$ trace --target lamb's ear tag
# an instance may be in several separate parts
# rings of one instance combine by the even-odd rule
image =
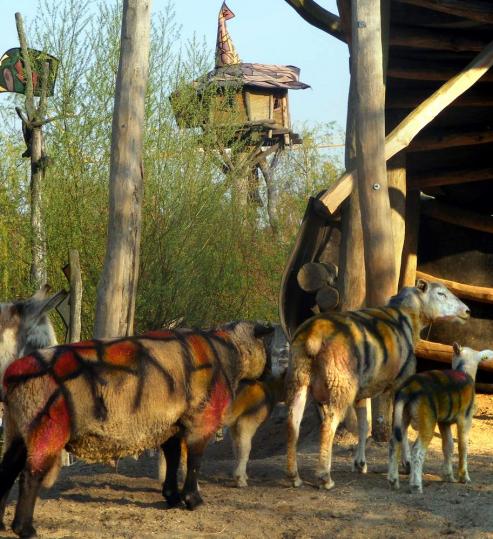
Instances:
[[[416,288],[424,292],[428,289],[429,283],[426,281],[422,279],[418,279],[416,283]]]
[[[459,356],[461,354],[462,348],[457,342],[454,342],[452,346],[453,346],[453,350],[455,354],[455,355]]]

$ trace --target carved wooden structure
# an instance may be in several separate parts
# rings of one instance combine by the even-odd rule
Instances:
[[[319,262],[322,255],[339,266],[337,285],[340,295],[339,308],[356,308],[364,304],[375,305],[383,293],[387,296],[399,287],[413,284],[419,276],[443,281],[472,308],[472,320],[465,325],[435,324],[418,347],[419,369],[450,364],[452,341],[477,348],[491,348],[493,341],[493,170],[491,158],[493,150],[493,73],[489,70],[493,62],[493,3],[476,0],[381,0],[380,11],[376,0],[338,0],[339,17],[326,11],[313,1],[285,0],[308,21],[348,44],[351,57],[351,82],[346,147],[346,173],[333,185],[310,201],[295,246],[285,269],[280,297],[281,321],[289,336],[310,313],[310,295],[299,287],[296,277],[301,267],[308,262]],[[478,390],[493,389],[493,364],[482,364],[478,373]],[[383,85],[386,99],[378,100]],[[387,163],[386,179],[381,173]]]
[[[263,175],[267,188],[267,207],[271,226],[274,232],[278,229],[271,196],[272,188],[271,173],[278,161],[278,156],[285,146],[302,143],[299,135],[292,131],[289,109],[288,90],[305,89],[310,86],[299,81],[299,68],[289,65],[271,65],[241,62],[226,26],[226,21],[235,16],[224,2],[219,10],[215,68],[190,84],[174,92],[170,97],[173,110],[178,126],[184,128],[200,128],[209,135],[213,135],[224,172],[234,177],[238,192],[243,192],[247,201],[259,202],[258,187],[259,171]]]

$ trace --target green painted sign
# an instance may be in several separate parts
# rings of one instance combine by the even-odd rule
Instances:
[[[26,80],[23,60],[20,47],[10,49],[0,57],[0,92],[11,92],[25,94],[26,90]],[[28,49],[32,69],[33,91],[35,96],[40,96],[40,90],[41,76],[43,63],[47,62],[49,67],[48,74],[48,79],[47,96],[53,95],[55,82],[59,63],[58,59],[44,52],[33,49]]]

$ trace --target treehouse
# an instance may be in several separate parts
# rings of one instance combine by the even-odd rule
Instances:
[[[296,66],[271,65],[241,62],[227,29],[225,22],[235,16],[224,2],[219,13],[215,68],[189,85],[173,93],[170,99],[178,125],[183,128],[233,128],[233,135],[247,138],[254,135],[256,144],[267,146],[281,142],[283,144],[295,144],[301,142],[297,134],[292,132],[289,110],[288,89],[305,89],[309,86],[299,81],[299,70]]]
[[[299,137],[291,131],[288,96],[288,89],[304,89],[309,86],[299,81],[299,69],[293,66],[268,65],[253,63],[239,63],[216,68],[201,79],[194,81],[189,89],[184,89],[189,97],[195,101],[195,110],[200,110],[200,114],[190,113],[191,107],[179,107],[179,101],[183,97],[175,93],[172,99],[176,119],[180,127],[202,127],[208,125],[218,127],[234,124],[240,129],[258,131],[262,133],[266,145],[281,137],[286,144],[299,143]]]
[[[348,100],[349,108],[346,136],[346,172],[328,189],[310,200],[294,247],[285,268],[280,294],[280,316],[287,336],[316,311],[352,309],[382,303],[402,286],[414,285],[417,278],[442,281],[471,307],[472,317],[466,324],[438,323],[424,332],[417,348],[418,370],[450,366],[453,341],[478,349],[493,348],[493,171],[491,163],[493,152],[493,74],[489,70],[493,62],[493,4],[474,0],[381,0],[381,11],[372,0],[338,0],[339,17],[323,9],[323,27],[336,38],[348,43],[352,75]],[[478,370],[477,385],[479,391],[493,392],[493,362],[483,362]],[[388,428],[383,412],[372,428]],[[328,301],[320,302],[321,289]]]

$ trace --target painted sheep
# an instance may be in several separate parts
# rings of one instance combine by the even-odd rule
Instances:
[[[258,429],[270,416],[276,404],[284,400],[285,375],[286,370],[275,374],[271,374],[259,380],[252,381],[248,380],[240,383],[237,394],[224,419],[223,426],[228,427],[232,439],[236,462],[233,474],[237,487],[244,487],[248,486],[247,466],[252,446],[252,440]],[[166,475],[166,462],[164,454],[159,452],[159,479],[164,482]],[[186,445],[182,443],[180,467],[186,470]]]
[[[444,319],[467,320],[470,315],[469,308],[440,283],[430,283],[420,280],[415,287],[404,288],[392,298],[386,307],[365,309],[341,313],[324,313],[311,318],[300,326],[293,337],[286,387],[288,411],[288,444],[287,453],[288,475],[292,480],[294,486],[300,486],[302,482],[298,473],[296,451],[299,429],[309,391],[322,410],[322,418],[319,462],[317,474],[322,488],[331,489],[334,485],[331,474],[332,445],[337,426],[354,402],[391,390],[415,372],[416,361],[414,351],[421,329],[435,320]],[[359,440],[356,459],[359,468],[366,471],[365,447],[367,434],[366,411],[363,407],[365,414],[358,413],[358,421],[364,420],[363,427],[359,427]]]
[[[410,486],[412,491],[422,493],[422,470],[428,446],[432,439],[437,422],[441,433],[444,459],[443,477],[447,481],[455,482],[452,465],[453,445],[451,425],[456,423],[458,432],[459,466],[458,477],[460,482],[465,483],[470,481],[467,466],[467,446],[474,410],[475,388],[475,379],[478,366],[481,361],[493,359],[493,350],[476,351],[467,347],[461,347],[455,342],[453,348],[452,369],[427,371],[411,376],[398,390],[395,397],[393,432],[389,447],[389,466],[388,479],[392,488],[399,489],[398,461],[403,440],[407,440],[407,431],[410,423],[419,432],[412,449],[410,464]]]
[[[52,325],[48,317],[47,313],[58,305],[67,294],[64,290],[50,296],[50,285],[44,285],[31,297],[27,299],[4,303],[0,303],[0,381],[9,364],[15,359],[30,354],[35,350],[57,344],[56,336]]]
[[[222,423],[240,380],[260,378],[267,363],[267,338],[272,332],[271,326],[240,321],[208,331],[180,329],[151,331],[144,336],[82,342],[59,346],[35,352],[12,363],[6,370],[3,383],[8,436],[4,457],[0,467],[0,514],[2,523],[8,494],[16,478],[20,473],[20,487],[13,525],[14,532],[22,537],[34,537],[33,512],[41,483],[48,487],[55,480],[60,464],[60,455],[63,448],[88,461],[105,462],[160,446],[164,451],[168,465],[162,492],[170,507],[184,503],[191,510],[202,502],[198,489],[197,478],[203,452],[207,443]],[[187,474],[182,492],[178,491],[177,476],[182,437],[187,445]]]

